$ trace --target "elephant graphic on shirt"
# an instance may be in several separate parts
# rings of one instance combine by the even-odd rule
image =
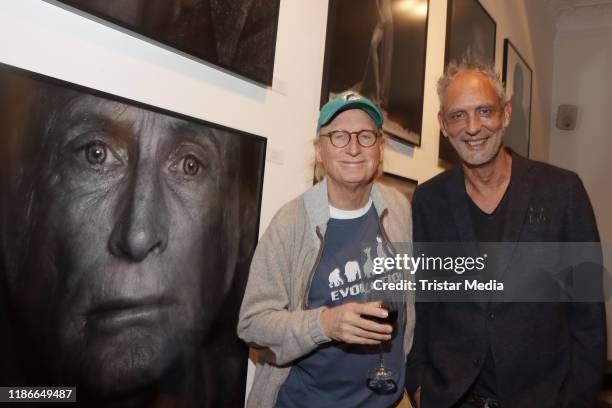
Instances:
[[[357,278],[362,279],[361,271],[359,263],[356,261],[349,261],[345,263],[344,273],[348,282],[352,282],[356,280]]]

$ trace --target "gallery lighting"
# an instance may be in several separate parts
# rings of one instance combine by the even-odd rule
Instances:
[[[403,0],[398,2],[396,6],[398,10],[404,13],[409,14],[415,17],[426,17],[428,9],[428,5],[426,0]]]

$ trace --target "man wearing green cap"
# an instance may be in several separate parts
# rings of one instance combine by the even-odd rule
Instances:
[[[385,365],[393,373],[392,384],[404,384],[404,360],[411,347],[414,322],[414,305],[409,301],[402,303],[395,326],[372,319],[385,319],[388,313],[380,302],[370,301],[374,279],[390,282],[406,278],[401,271],[392,270],[378,275],[373,274],[372,262],[375,257],[391,256],[396,249],[395,243],[405,243],[411,240],[412,222],[409,202],[398,192],[374,183],[382,163],[384,140],[382,132],[383,116],[376,105],[357,93],[348,91],[338,95],[321,109],[314,143],[318,184],[281,208],[260,240],[252,262],[249,279],[240,314],[238,335],[258,349],[257,368],[247,407],[404,407],[408,404],[399,385],[382,391],[366,385],[370,370],[378,364],[381,349]]]

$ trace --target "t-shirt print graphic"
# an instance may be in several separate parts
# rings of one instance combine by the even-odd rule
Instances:
[[[377,234],[376,239],[376,243],[366,247],[361,250],[361,263],[357,260],[353,259],[349,259],[344,265],[342,269],[338,267],[334,268],[328,275],[328,279],[330,291],[330,299],[332,304],[336,302],[349,300],[345,298],[351,297],[356,301],[360,301],[362,296],[370,290],[373,280],[384,277],[387,274],[373,274],[373,257],[385,257],[389,256],[390,250],[381,237]]]
[[[361,271],[359,263],[356,261],[352,260],[345,263],[344,272],[347,279],[347,282],[354,282],[357,278],[358,276],[361,281],[362,276],[361,275]]]
[[[340,275],[340,271],[337,267],[329,274],[329,287],[331,288],[340,286],[344,284],[344,281]]]

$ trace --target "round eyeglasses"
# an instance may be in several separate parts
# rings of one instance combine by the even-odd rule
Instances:
[[[367,129],[354,132],[350,132],[343,130],[332,131],[328,133],[319,135],[325,137],[329,137],[332,145],[337,148],[345,148],[350,142],[352,135],[356,135],[358,144],[363,147],[369,147],[373,146],[381,135],[380,131],[376,130]]]

